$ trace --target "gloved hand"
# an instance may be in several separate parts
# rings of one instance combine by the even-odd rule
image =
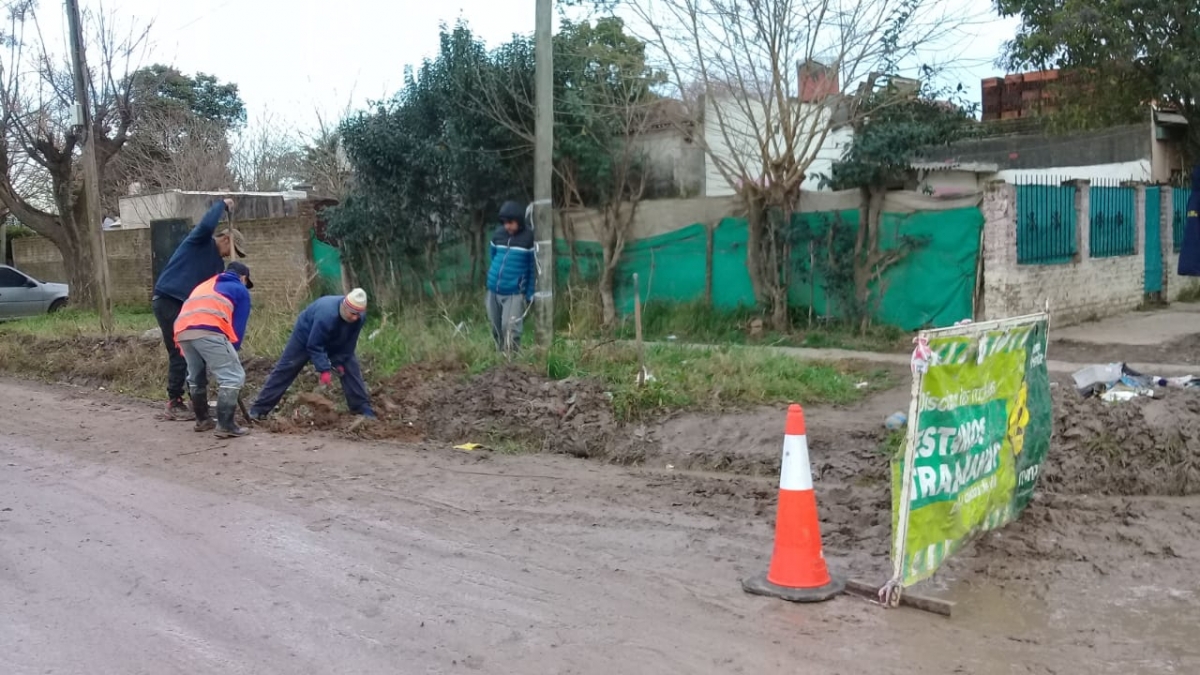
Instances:
[[[342,365],[336,365],[338,366],[334,366],[334,370],[338,373],[339,376],[344,376],[345,374],[345,367]]]
[[[326,387],[330,385],[332,381],[332,371],[326,371],[319,374],[319,379],[320,385]]]

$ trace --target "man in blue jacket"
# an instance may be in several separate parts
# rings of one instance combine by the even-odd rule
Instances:
[[[519,347],[525,313],[534,296],[536,276],[536,259],[534,233],[525,223],[525,210],[519,202],[507,201],[502,206],[499,213],[500,224],[490,242],[490,265],[487,278],[486,308],[494,339],[499,349],[504,352],[516,351]]]
[[[167,386],[168,400],[166,412],[169,420],[188,420],[191,416],[183,398],[187,367],[186,362],[174,339],[174,325],[183,304],[199,284],[222,272],[225,268],[225,260],[235,248],[239,257],[245,257],[244,237],[233,228],[217,236],[216,229],[223,214],[233,211],[234,201],[228,198],[214,203],[188,235],[179,245],[160,273],[153,290],[152,307],[161,331],[169,362]]]
[[[339,376],[348,407],[352,412],[373,420],[376,416],[370,405],[368,392],[355,354],[358,338],[365,320],[368,295],[361,289],[355,289],[345,296],[325,296],[314,301],[300,315],[282,355],[265,382],[262,390],[250,410],[250,417],[261,421],[274,409],[305,365],[311,361],[318,374],[321,386],[326,387],[331,383],[334,370]]]
[[[236,423],[235,413],[240,393],[245,381],[245,373],[238,354],[243,343],[251,308],[249,289],[254,287],[248,266],[236,261],[230,263],[226,271],[198,285],[184,304],[174,327],[174,338],[185,358],[187,365],[187,377],[196,421],[195,430],[201,432],[213,429],[214,425],[210,418],[207,399],[208,371],[212,371],[218,385],[216,435],[222,439],[247,435],[247,430]]]
[[[1184,234],[1179,257],[1178,272],[1179,276],[1200,276],[1200,165],[1193,167],[1191,192],[1186,206]]]

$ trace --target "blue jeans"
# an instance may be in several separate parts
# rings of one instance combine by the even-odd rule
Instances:
[[[213,333],[212,335],[181,341],[180,346],[187,365],[187,383],[193,389],[206,390],[208,383],[208,371],[212,372],[219,388],[239,390],[245,385],[245,373],[239,357],[228,338],[224,334]]]
[[[310,360],[306,344],[293,336],[289,341],[283,353],[264,384],[263,388],[251,407],[250,414],[255,417],[268,414],[277,406],[287,390]],[[348,408],[355,414],[374,414],[369,402],[369,394],[356,357],[353,353],[346,355],[330,355],[330,360],[336,374],[339,366],[343,369],[340,379]]]

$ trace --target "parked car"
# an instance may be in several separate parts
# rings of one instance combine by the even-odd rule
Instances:
[[[56,311],[67,305],[69,296],[69,288],[66,284],[42,282],[14,268],[0,264],[0,319],[6,319],[38,315]]]

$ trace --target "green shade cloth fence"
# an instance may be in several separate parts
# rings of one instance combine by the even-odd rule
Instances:
[[[922,327],[942,327],[972,317],[983,217],[978,207],[884,214],[881,244],[886,249],[896,246],[903,236],[920,238],[927,242],[883,274],[884,294],[875,314],[878,320],[910,331]],[[632,274],[639,274],[643,302],[691,302],[705,296],[708,234],[704,225],[694,224],[667,233],[627,242],[616,272],[614,292],[618,310],[625,315],[633,312]],[[726,218],[713,230],[712,297],[716,308],[731,310],[756,304],[746,263],[748,227],[744,219]],[[600,243],[576,241],[573,256],[566,240],[556,240],[556,279],[562,284],[573,277],[589,283],[598,278],[602,257]],[[471,284],[472,260],[465,243],[444,247],[437,255],[435,280],[441,292]],[[812,292],[807,281],[793,283],[788,295],[793,306],[806,307],[811,303],[817,313],[823,315],[829,310],[825,280],[816,278]],[[321,280],[340,285],[340,262],[335,249],[313,239],[314,257]],[[858,228],[859,210],[795,214],[795,225],[819,228],[831,218],[840,218],[845,227]],[[486,270],[486,260],[476,272],[477,284]],[[830,315],[839,316],[836,302]],[[793,254],[806,259],[807,251]]]

